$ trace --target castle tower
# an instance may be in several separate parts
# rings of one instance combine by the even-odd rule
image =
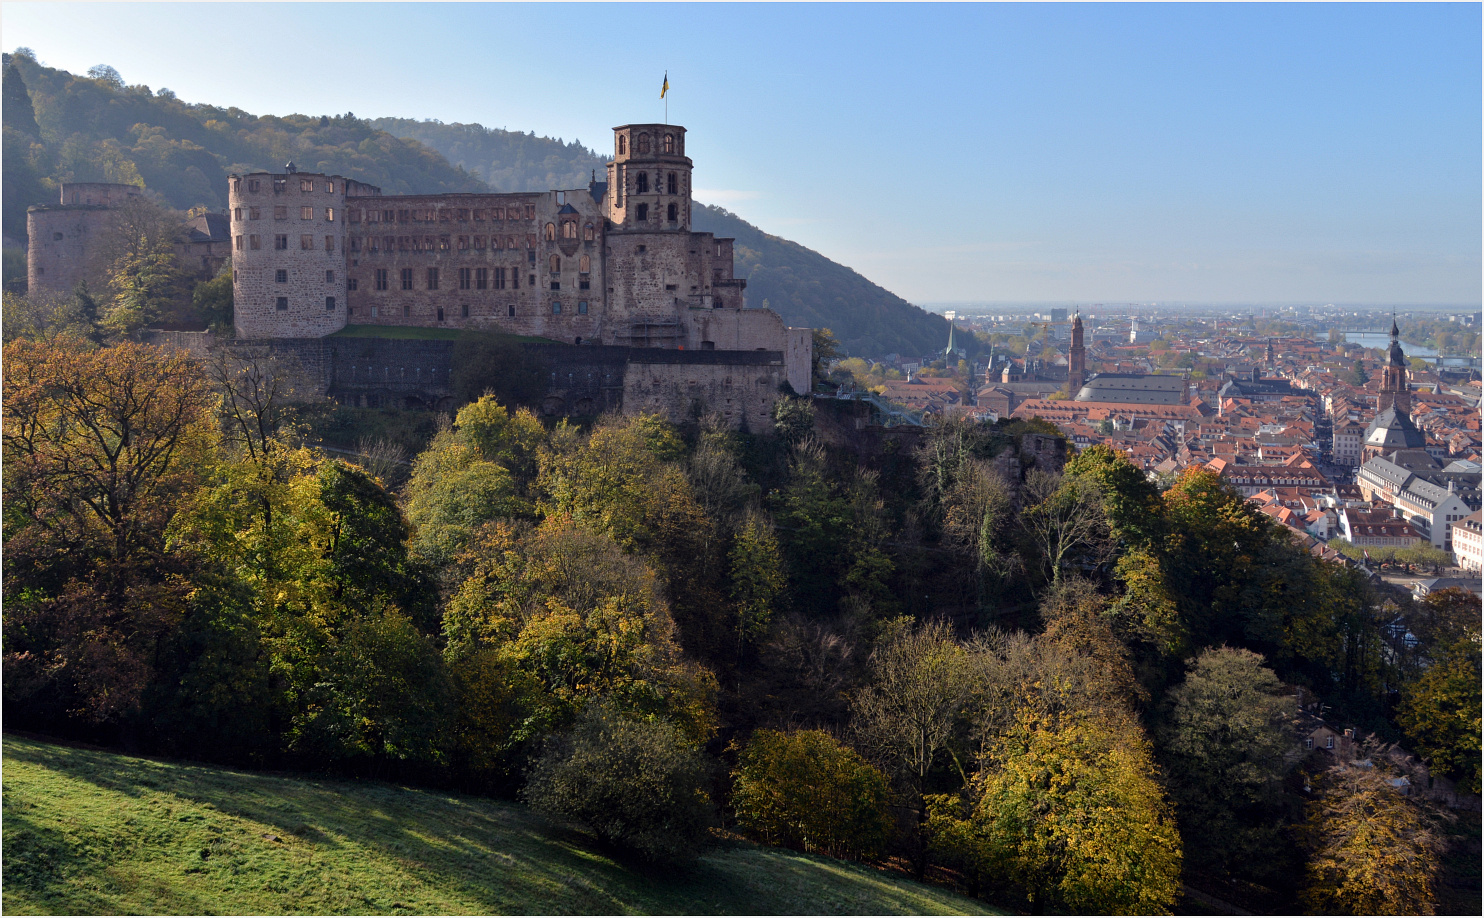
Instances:
[[[1086,373],[1084,335],[1084,329],[1079,310],[1073,317],[1071,335],[1071,342],[1068,358],[1068,397],[1074,399],[1086,381]]]
[[[234,320],[237,335],[242,338],[311,338],[330,334],[346,326],[345,214],[346,180],[339,176],[298,172],[290,162],[283,173],[257,173],[229,176],[229,201],[232,233]]]
[[[690,231],[691,185],[692,161],[685,155],[685,127],[661,124],[631,124],[615,128],[614,158],[608,165],[607,217],[612,225],[610,232]]]

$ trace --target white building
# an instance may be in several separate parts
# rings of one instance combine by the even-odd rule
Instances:
[[[1481,512],[1474,512],[1454,524],[1452,532],[1452,548],[1457,564],[1467,570],[1479,571],[1484,570],[1484,523],[1481,523]]]

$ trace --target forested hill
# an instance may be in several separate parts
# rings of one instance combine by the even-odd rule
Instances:
[[[181,102],[170,90],[127,85],[112,68],[96,68],[89,77],[43,66],[23,53],[4,55],[4,233],[13,238],[24,237],[26,206],[55,202],[57,181],[105,181],[142,184],[176,208],[225,208],[228,173],[281,167],[292,159],[302,170],[335,173],[377,185],[389,192],[429,193],[484,190],[484,183],[421,144],[379,130],[354,114],[259,116],[237,109]]]
[[[748,279],[747,303],[777,310],[790,325],[830,328],[851,355],[879,356],[894,352],[915,356],[942,350],[948,338],[947,320],[912,305],[853,270],[796,243],[767,233],[718,207],[699,205],[692,216],[694,229],[736,239],[737,274]],[[450,162],[504,191],[583,187],[595,171],[602,175],[607,159],[582,144],[470,124],[447,124],[434,121],[382,118],[370,122],[373,126],[419,142],[442,153]]]
[[[582,187],[607,160],[581,144],[478,125],[336,115],[256,115],[237,109],[181,102],[169,89],[127,84],[113,68],[99,67],[83,76],[48,67],[22,52],[4,55],[3,228],[6,238],[24,239],[26,207],[55,202],[59,181],[104,181],[142,184],[176,208],[225,208],[228,173],[280,168],[290,160],[306,171],[335,173],[380,186],[390,193],[433,193],[495,189],[505,191]],[[914,306],[852,270],[798,244],[764,232],[722,209],[701,205],[695,211],[694,228],[736,238],[737,273],[748,279],[747,302],[776,309],[790,325],[831,328],[849,355],[921,355],[941,350],[947,339],[947,321]]]

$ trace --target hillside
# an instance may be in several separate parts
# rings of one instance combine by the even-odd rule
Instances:
[[[737,274],[748,279],[747,302],[754,307],[766,304],[780,313],[789,325],[831,328],[850,355],[879,356],[894,352],[917,356],[942,350],[949,336],[946,320],[911,304],[856,272],[796,243],[764,232],[718,206],[699,205],[692,216],[695,230],[736,238]],[[607,159],[577,143],[467,124],[383,118],[370,122],[375,127],[418,142],[442,153],[451,163],[502,190],[526,190],[585,186],[594,172],[602,177]]]
[[[654,875],[625,866],[596,850],[584,835],[551,825],[513,804],[400,787],[247,773],[133,758],[9,737],[4,738],[3,903],[5,913],[91,913],[260,914],[264,913],[813,914],[972,914],[986,911],[983,903],[845,862],[737,843],[710,853],[689,869]]]

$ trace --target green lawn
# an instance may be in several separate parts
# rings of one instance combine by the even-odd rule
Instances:
[[[330,336],[332,337],[371,337],[392,339],[443,340],[457,340],[467,335],[476,335],[504,339],[517,343],[556,343],[541,337],[511,335],[503,333],[457,329],[407,326],[357,325],[348,325]]]
[[[6,736],[3,748],[3,912],[8,913],[170,913],[231,914],[295,913],[796,914],[967,914],[988,912],[986,904],[851,863],[731,842],[684,869],[644,872],[600,853],[585,834],[546,822],[518,805],[396,786],[261,774],[154,761]]]

